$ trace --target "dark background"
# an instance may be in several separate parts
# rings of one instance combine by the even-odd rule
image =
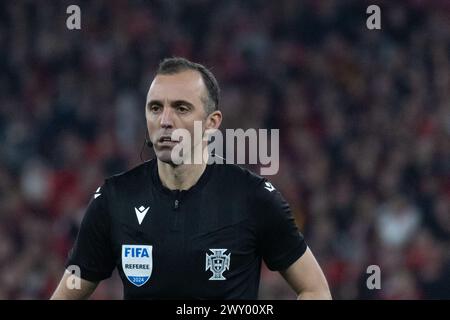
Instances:
[[[0,299],[45,299],[50,296],[62,275],[65,260],[90,197],[106,177],[137,165],[145,131],[144,110],[145,96],[158,64],[164,57],[182,56],[209,66],[221,84],[222,94],[220,108],[224,114],[223,128],[280,128],[280,172],[269,178],[290,203],[297,222],[326,274],[334,299],[421,299],[450,298],[450,2],[446,1],[307,1],[280,0],[276,1],[191,0],[184,1],[2,1],[0,5]],[[263,269],[260,299],[292,299],[296,296],[279,275]],[[102,283],[93,295],[94,299],[121,299],[122,285],[116,276]],[[366,9],[371,3],[381,6],[382,30],[368,30]],[[381,290],[368,290],[366,269],[371,263],[381,267]],[[72,3],[81,7],[81,30],[68,30],[66,9]]]

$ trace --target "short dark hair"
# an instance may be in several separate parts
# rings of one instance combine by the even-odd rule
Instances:
[[[204,101],[205,110],[207,114],[209,114],[217,110],[218,110],[220,90],[218,83],[215,77],[210,70],[209,70],[204,66],[200,64],[192,62],[184,58],[180,57],[173,57],[171,58],[166,58],[160,63],[156,74],[166,75],[169,74],[174,74],[188,70],[193,70],[198,71],[201,75],[204,83],[207,90],[207,94],[206,101]]]

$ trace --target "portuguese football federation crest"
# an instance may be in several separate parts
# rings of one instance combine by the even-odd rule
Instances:
[[[206,271],[210,270],[214,274],[208,280],[227,280],[223,275],[224,270],[229,270],[230,264],[230,260],[231,252],[227,256],[224,252],[228,249],[208,249],[213,253],[211,254],[206,253]]]

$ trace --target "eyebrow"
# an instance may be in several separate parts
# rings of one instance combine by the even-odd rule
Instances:
[[[172,106],[181,105],[179,104],[184,104],[192,108],[194,107],[194,105],[188,101],[181,99],[177,100],[175,100],[170,102],[170,105]],[[154,104],[157,104],[162,106],[163,104],[164,103],[160,100],[152,99],[145,105],[150,106]]]

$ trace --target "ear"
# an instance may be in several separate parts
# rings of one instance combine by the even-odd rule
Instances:
[[[221,112],[217,110],[208,115],[208,116],[205,123],[205,129],[217,129],[220,127],[222,120],[222,114]]]

